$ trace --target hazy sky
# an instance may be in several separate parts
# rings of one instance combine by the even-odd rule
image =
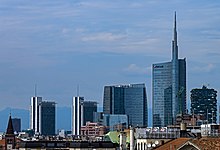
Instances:
[[[34,95],[34,87],[36,83],[38,88],[37,93],[45,99],[57,101],[57,106],[70,106],[72,97],[76,95],[77,84],[80,86],[80,95],[85,97],[86,100],[96,100],[102,105],[103,89],[104,85],[139,83],[145,83],[147,87],[147,91],[149,104],[151,104],[151,65],[154,63],[170,61],[171,57],[171,42],[173,34],[173,23],[174,11],[177,11],[179,57],[182,58],[186,57],[187,63],[187,94],[189,99],[190,90],[193,88],[199,88],[204,84],[216,89],[220,92],[220,0],[136,0],[40,0],[36,1],[26,0],[0,0],[0,98],[1,102],[0,109],[7,107],[22,108],[29,109],[30,97]]]

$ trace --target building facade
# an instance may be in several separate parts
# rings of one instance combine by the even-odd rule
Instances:
[[[190,97],[191,99],[191,113],[193,113],[199,115],[203,115],[205,120],[207,120],[209,124],[210,123],[216,123],[217,119],[217,91],[213,89],[210,89],[205,86],[204,85],[201,89],[195,88],[197,89],[193,89],[192,88]]]
[[[72,104],[72,134],[75,135],[80,135],[80,129],[82,125],[83,127],[83,107],[84,97],[79,97],[80,96],[76,97],[73,97]]]
[[[104,114],[103,119],[103,124],[106,128],[107,131],[109,131],[122,130],[128,128],[128,116],[124,114]]]
[[[84,122],[83,120],[83,125],[86,125],[86,122],[94,122],[94,116],[97,111],[97,102],[91,101],[84,101],[83,104],[83,110],[84,118],[83,116]]]
[[[54,102],[44,101],[40,104],[41,116],[41,134],[44,135],[55,135],[55,123],[56,125],[55,121],[56,115],[55,107],[56,103]]]
[[[125,85],[105,86],[104,89],[103,112],[105,114],[124,114],[128,115],[129,125],[136,126],[147,126],[148,120],[147,98],[145,84],[128,84],[130,85]]]
[[[41,129],[41,121],[40,108],[40,104],[42,101],[42,97],[40,97],[34,96],[36,97],[31,97],[30,115],[30,129],[33,129],[35,133],[40,133]]]
[[[174,38],[172,42],[172,60],[169,62],[160,63],[154,64],[152,66],[152,77],[153,75],[152,82],[152,91],[153,113],[153,126],[162,127],[162,126],[166,126],[172,124],[174,124],[176,116],[179,114],[185,114],[186,110],[186,62],[185,58],[183,59],[179,59],[178,56],[177,34],[176,21],[176,15],[175,13],[174,26]]]
[[[12,118],[12,122],[15,133],[16,131],[17,133],[21,131],[21,119],[19,118]]]
[[[31,116],[29,117],[31,118],[30,125],[30,129],[33,129],[35,134],[50,135],[54,135],[55,133],[55,105],[56,103],[52,101],[51,102],[47,101],[43,101],[42,98],[43,97],[31,97],[31,101],[30,112]]]
[[[81,127],[81,135],[88,136],[96,137],[100,136],[104,136],[105,132],[105,130],[106,130],[104,126],[97,124],[99,123],[90,122],[86,122],[86,125]]]

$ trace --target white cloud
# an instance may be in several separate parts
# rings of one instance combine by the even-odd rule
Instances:
[[[151,67],[141,67],[135,64],[130,64],[130,65],[123,69],[123,71],[124,71],[130,74],[142,74],[140,75],[145,74],[151,74]]]
[[[127,38],[126,37],[126,35],[122,34],[116,34],[110,33],[104,32],[106,33],[99,33],[92,35],[82,37],[82,41],[86,41],[84,42],[91,41],[102,41],[106,42],[111,41],[115,41],[123,39]]]
[[[215,67],[215,65],[211,63],[207,64],[203,66],[196,66],[192,67],[192,71],[197,73],[200,72],[207,72],[208,73],[212,71]]]

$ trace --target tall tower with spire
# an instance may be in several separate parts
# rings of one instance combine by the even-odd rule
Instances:
[[[15,145],[16,141],[15,143],[15,137],[14,130],[12,122],[11,114],[10,114],[7,128],[5,138],[5,150],[10,150],[15,149]]]
[[[183,59],[179,59],[178,57],[177,24],[176,13],[175,11],[174,20],[174,30],[172,44],[172,56],[171,61],[162,63],[153,64],[152,68],[153,72],[152,87],[153,85],[152,91],[153,113],[153,126],[158,126],[156,127],[171,125],[171,124],[175,124],[176,116],[180,114],[180,115],[186,112],[186,62],[185,58]]]

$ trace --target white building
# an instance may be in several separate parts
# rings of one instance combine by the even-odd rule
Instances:
[[[72,134],[75,135],[80,135],[80,129],[83,124],[83,105],[84,97],[73,97],[72,104]]]
[[[30,115],[30,129],[33,129],[35,133],[40,133],[41,129],[41,119],[40,104],[42,101],[42,97],[40,97],[34,96],[36,97],[31,97]]]

